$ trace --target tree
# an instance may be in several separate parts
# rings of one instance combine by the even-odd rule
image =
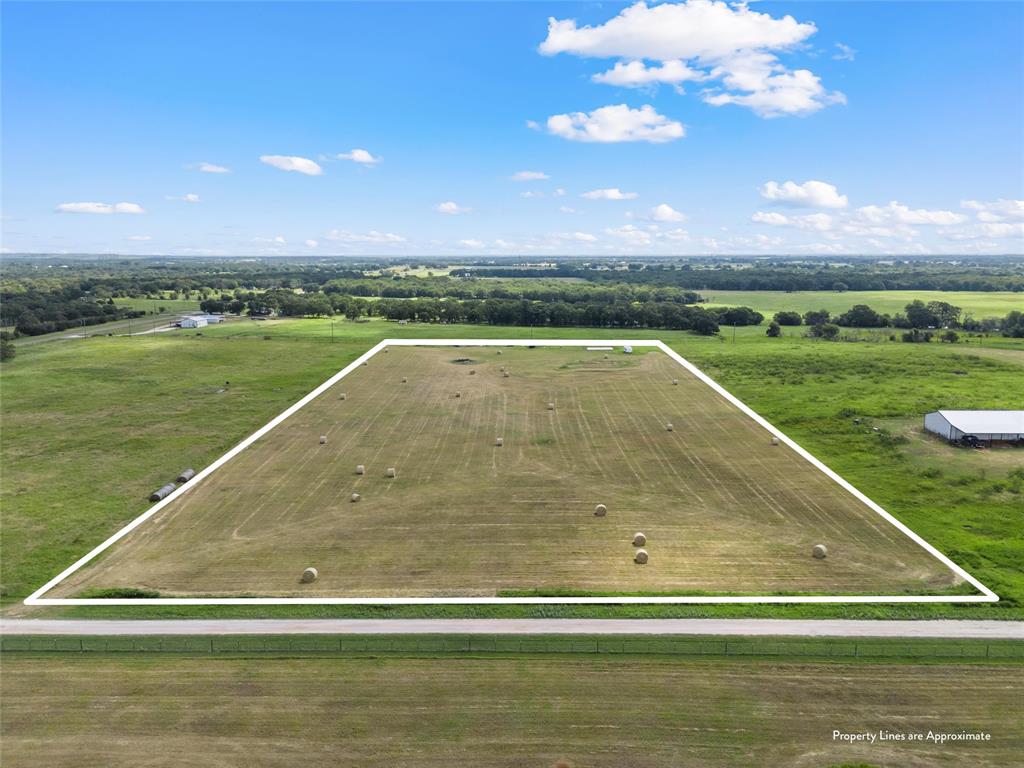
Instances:
[[[781,329],[779,323],[772,321],[769,325],[765,334],[769,337],[776,338],[781,336]]]
[[[920,329],[935,327],[940,323],[938,315],[933,311],[923,302],[919,300],[916,300],[906,305],[905,310],[907,322],[911,328]]]
[[[824,309],[816,311],[809,311],[803,315],[804,324],[811,326],[816,326],[825,324],[830,322],[831,316],[827,310]]]
[[[783,326],[797,326],[801,325],[802,321],[801,315],[795,311],[782,311],[775,314],[773,319],[776,324]]]
[[[958,327],[961,313],[961,308],[942,301],[932,301],[927,304],[927,308],[935,317],[937,321],[937,325],[944,327]]]
[[[923,331],[917,328],[913,328],[913,329],[902,334],[902,341],[908,343],[929,343],[932,337],[932,333],[928,331]]]
[[[941,341],[951,343],[956,343],[959,339],[959,335],[955,331],[951,330],[946,330],[941,336]]]
[[[1000,329],[1003,336],[1015,338],[1024,338],[1024,313],[1017,311],[1012,311],[1000,322]]]
[[[836,319],[836,323],[841,326],[866,328],[871,327],[881,327],[888,324],[888,318],[878,313],[866,305],[860,304],[854,306],[849,310],[841,315]]]
[[[14,358],[17,350],[13,342],[5,338],[0,341],[0,361],[6,361]]]
[[[816,338],[820,338],[831,341],[836,339],[840,333],[840,329],[837,325],[829,323],[815,324],[809,331],[809,335]]]
[[[832,287],[834,291],[842,293],[848,290],[848,285],[842,282],[835,282]]]

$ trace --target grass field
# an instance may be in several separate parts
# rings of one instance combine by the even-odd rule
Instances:
[[[335,345],[326,320],[234,324],[206,330],[202,337],[184,331],[152,337],[95,339],[25,348],[0,374],[3,402],[3,475],[0,479],[4,524],[1,567],[6,610],[28,611],[13,604],[149,507],[144,496],[186,466],[202,467],[382,338],[390,336],[521,337],[526,329],[453,326],[402,326],[381,322],[337,324]],[[1002,602],[987,606],[714,606],[442,608],[281,608],[152,609],[106,608],[44,609],[51,615],[345,615],[350,616],[497,615],[520,616],[786,616],[1024,618],[1024,544],[1020,525],[1021,485],[1015,453],[968,453],[934,442],[934,455],[925,456],[885,427],[893,418],[911,425],[935,408],[1012,408],[1021,401],[1024,342],[992,337],[968,344],[824,343],[793,336],[767,340],[763,328],[739,329],[736,342],[672,332],[601,331],[603,337],[660,337],[1002,596]],[[535,335],[593,337],[592,329],[536,330]]]
[[[916,299],[926,302],[943,301],[962,308],[964,315],[973,315],[976,319],[1005,317],[1010,311],[1024,309],[1024,294],[1011,292],[881,291],[851,291],[847,292],[821,291],[792,292],[772,291],[724,291],[707,289],[700,292],[712,306],[748,306],[770,317],[776,312],[789,310],[803,313],[813,310],[825,309],[834,314],[841,314],[857,304],[865,304],[879,312],[889,314],[903,312],[906,305]]]
[[[260,765],[452,766],[658,766],[916,766],[1013,766],[1024,749],[1024,723],[1019,716],[1019,691],[1024,684],[1024,667],[1014,664],[795,663],[775,660],[513,655],[505,658],[384,657],[378,658],[206,658],[147,655],[90,656],[53,654],[42,657],[5,657],[3,664],[2,759],[4,766],[240,765],[258,758]],[[832,732],[919,734],[922,740],[849,744],[835,739]],[[928,742],[928,732],[990,733],[988,741]]]
[[[56,587],[49,596],[71,597],[134,588],[169,596],[276,596],[391,597],[492,596],[510,592],[548,595],[722,593],[915,594],[947,591],[959,582],[948,568],[785,445],[770,446],[770,433],[662,352],[640,348],[632,355],[574,348],[398,347],[379,353],[122,540],[100,558]],[[633,532],[645,531],[651,560],[645,567],[634,564]],[[299,584],[307,565],[321,572],[315,584]],[[817,542],[830,548],[826,561],[810,557]],[[594,517],[595,504],[607,504],[608,516]],[[398,478],[385,478],[385,467],[397,467]]]

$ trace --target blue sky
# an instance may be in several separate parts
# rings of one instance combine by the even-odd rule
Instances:
[[[704,0],[662,4],[564,3],[3,3],[3,246],[6,252],[109,252],[182,255],[521,254],[535,258],[563,254],[848,253],[1003,253],[1024,251],[1024,69],[1021,50],[1024,5],[1017,3],[762,2],[745,8]],[[515,180],[524,171],[547,178]]]

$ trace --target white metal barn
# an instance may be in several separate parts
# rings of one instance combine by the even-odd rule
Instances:
[[[984,410],[980,411],[962,410],[940,410],[926,415],[924,422],[925,429],[952,442],[957,442],[966,437],[975,439],[982,442],[1001,441],[1011,442],[1024,440],[1024,410]]]
[[[191,316],[183,318],[180,322],[180,328],[198,328],[205,327],[209,322],[203,317]]]

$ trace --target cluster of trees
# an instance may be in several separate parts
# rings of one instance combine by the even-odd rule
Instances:
[[[876,328],[888,327],[921,329],[936,328],[953,328],[966,327],[974,321],[969,320],[961,321],[961,308],[942,301],[923,302],[918,299],[905,306],[905,312],[891,315],[880,313],[865,304],[855,305],[845,312],[835,316],[825,309],[806,312],[802,316],[796,311],[784,311],[776,313],[772,321],[780,326],[794,326],[805,325],[814,327],[829,324],[841,327]]]
[[[34,287],[18,292],[7,290],[0,291],[0,325],[13,328],[14,335],[37,335],[79,327],[97,324],[124,318],[141,316],[146,313],[115,305],[112,300],[97,301],[79,286],[70,285],[49,290],[40,290]]]

